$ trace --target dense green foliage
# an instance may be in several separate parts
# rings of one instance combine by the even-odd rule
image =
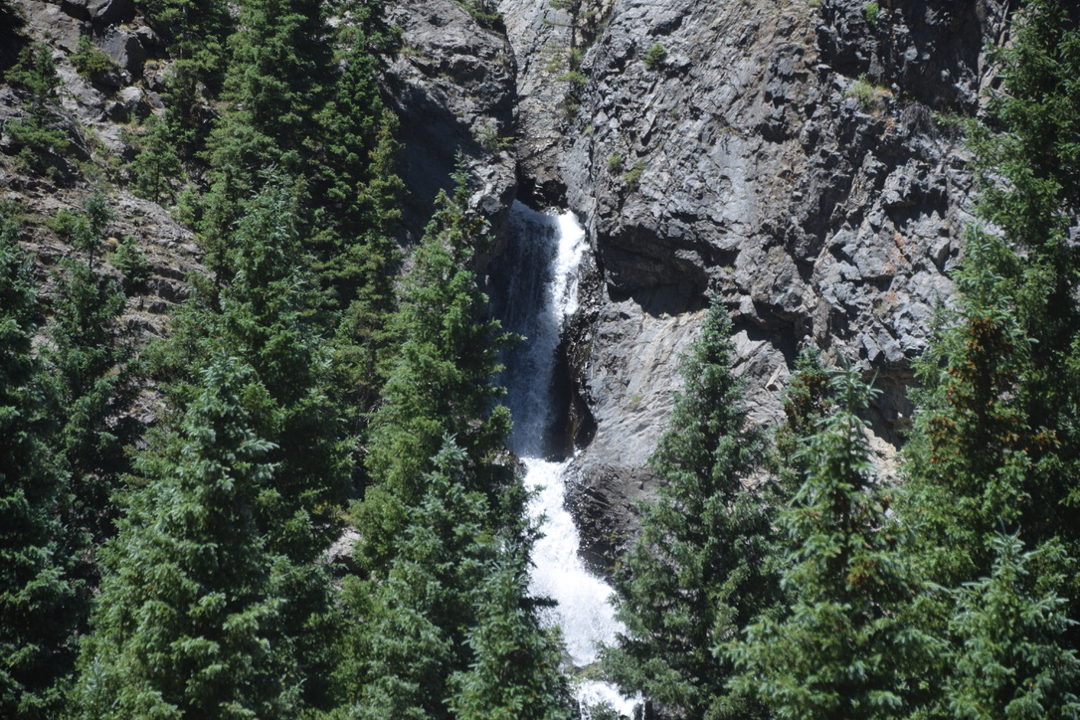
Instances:
[[[42,354],[50,372],[53,396],[65,412],[59,439],[60,454],[70,475],[71,503],[64,515],[73,551],[83,557],[79,570],[89,581],[95,577],[94,556],[96,548],[112,535],[117,510],[111,495],[121,487],[121,476],[130,468],[124,448],[137,441],[141,427],[128,415],[136,394],[132,363],[134,350],[131,338],[120,325],[120,317],[126,307],[126,299],[117,282],[101,273],[97,260],[111,214],[105,197],[97,192],[88,197],[81,212],[61,211],[54,224],[79,251],[79,256],[65,259],[55,275],[57,290],[52,309],[52,320],[47,329],[50,345]]]
[[[36,287],[28,263],[17,243],[20,227],[10,206],[0,206],[0,446],[0,657],[0,714],[10,718],[49,718],[55,715],[65,682],[69,681],[74,639],[71,634],[79,614],[75,605],[76,589],[67,574],[72,558],[65,554],[60,517],[66,498],[66,479],[52,452],[58,428],[41,365],[30,347],[39,322]]]
[[[94,632],[84,644],[76,707],[84,718],[177,717],[293,717],[302,683],[282,620],[286,602],[273,570],[278,562],[255,522],[263,494],[275,470],[268,456],[274,445],[256,434],[254,418],[244,407],[243,396],[260,389],[251,369],[235,359],[218,354],[201,375],[199,395],[189,407],[180,426],[164,440],[161,457],[145,456],[141,468],[148,482],[132,496],[117,537],[106,552],[104,582],[94,618]]]
[[[1059,573],[1042,574],[1040,568],[1061,564],[1052,558],[1048,564],[1039,554],[1062,552],[1059,546],[1024,553],[1020,540],[1014,536],[998,536],[994,542],[994,561],[991,573],[954,591],[957,608],[949,627],[956,639],[949,660],[955,669],[948,677],[944,692],[949,712],[960,718],[1009,717],[1065,718],[1080,715],[1080,698],[1076,692],[1080,678],[1080,660],[1073,649],[1064,646],[1063,633],[1075,621],[1064,616],[1065,602],[1059,595],[1064,579]]]
[[[916,637],[902,610],[913,588],[897,552],[899,530],[884,513],[890,498],[874,477],[864,422],[855,414],[868,405],[868,390],[852,371],[837,371],[831,379],[838,406],[804,442],[808,470],[805,479],[780,520],[792,540],[782,581],[790,603],[781,617],[764,616],[747,629],[745,639],[732,647],[741,671],[734,687],[758,696],[773,715],[783,718],[874,718],[901,714]]]
[[[918,543],[909,562],[920,565],[930,580],[946,587],[985,582],[1018,563],[1016,549],[1002,557],[999,533],[1014,534],[1043,577],[1065,576],[1065,583],[1051,590],[1065,598],[1063,613],[1070,618],[1080,617],[1080,583],[1077,579],[1080,533],[1073,518],[1080,495],[1080,441],[1076,419],[1080,406],[1078,312],[1078,251],[1067,229],[1080,202],[1076,111],[1080,106],[1080,29],[1065,3],[1043,0],[1028,4],[1016,21],[1015,43],[997,53],[1003,84],[989,104],[996,126],[973,126],[971,134],[983,188],[982,215],[1002,231],[1001,235],[975,228],[968,232],[964,265],[958,276],[958,304],[917,369],[923,388],[916,399],[920,408],[908,452],[907,484],[900,510],[913,526]],[[949,616],[969,609],[955,608],[957,595],[929,599],[923,613],[935,634],[945,634]],[[1075,626],[1057,626],[1066,648],[1077,649],[1080,636]],[[1012,591],[1032,603],[1045,601],[1048,586],[1034,594],[1020,587]],[[1044,708],[1048,715],[1060,712],[1060,706]]]

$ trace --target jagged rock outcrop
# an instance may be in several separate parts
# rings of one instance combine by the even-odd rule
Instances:
[[[534,189],[536,203],[566,203],[584,219],[594,246],[596,262],[590,296],[576,320],[570,358],[578,392],[596,421],[595,435],[578,458],[585,517],[602,518],[594,534],[617,533],[631,499],[647,491],[646,459],[666,421],[678,353],[692,338],[707,289],[719,293],[734,313],[737,349],[754,419],[777,419],[780,394],[799,347],[809,342],[877,371],[884,390],[874,426],[883,454],[898,443],[910,409],[904,399],[912,360],[924,347],[935,308],[950,297],[949,269],[957,257],[961,230],[970,221],[972,182],[954,120],[975,113],[988,76],[983,48],[1003,33],[1005,11],[995,0],[863,3],[859,0],[716,2],[627,0],[573,3],[560,12],[549,3],[503,0],[510,41],[519,55],[520,161],[523,187]]]

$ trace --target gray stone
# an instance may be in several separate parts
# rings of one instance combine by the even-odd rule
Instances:
[[[137,34],[116,28],[110,28],[98,42],[99,47],[121,68],[127,72],[133,78],[142,77],[144,64],[148,56],[147,51]]]
[[[134,0],[86,0],[91,19],[94,23],[102,26],[113,25],[129,20],[134,16],[135,10]]]
[[[61,0],[60,7],[67,14],[74,18],[84,21],[90,21],[102,26],[113,25],[130,19],[134,16],[135,5],[133,0]]]
[[[574,324],[570,356],[578,392],[597,425],[576,462],[587,497],[612,509],[639,490],[619,490],[619,482],[648,484],[645,462],[671,408],[663,400],[677,384],[677,352],[656,363],[656,347],[684,348],[693,336],[706,288],[717,291],[734,312],[748,400],[761,421],[776,421],[781,409],[772,392],[781,390],[798,347],[809,343],[879,370],[881,381],[900,392],[910,380],[910,361],[924,348],[935,306],[952,291],[947,274],[956,258],[960,228],[970,219],[971,178],[961,146],[932,123],[934,111],[976,112],[987,68],[982,50],[1001,29],[1004,15],[999,0],[960,4],[945,0],[922,0],[885,7],[876,27],[866,25],[862,0],[828,0],[819,7],[789,2],[782,11],[762,0],[739,3],[638,0],[582,1],[577,20],[531,0],[503,0],[500,4],[517,61],[518,161],[523,190],[539,203],[565,202],[582,218],[599,261],[588,283],[590,294]],[[890,414],[906,412],[902,402],[881,403],[875,425],[886,445],[899,442]],[[864,73],[880,89],[868,111],[846,93]],[[559,81],[573,47],[586,83],[574,89]],[[642,55],[657,40],[668,49],[669,62],[655,71],[644,66]],[[639,162],[643,170],[632,184],[625,173]]]
[[[396,88],[393,101],[401,121],[400,137],[407,137],[400,164],[403,177],[410,190],[404,201],[407,230],[414,239],[418,238],[431,215],[437,191],[449,189],[458,154],[465,157],[477,182],[470,202],[488,219],[499,242],[478,260],[482,267],[498,252],[517,185],[514,156],[489,141],[514,136],[515,70],[513,51],[503,37],[482,28],[460,4],[451,0],[397,0],[388,7],[389,20],[402,29],[401,39],[404,49],[389,68],[390,81]]]

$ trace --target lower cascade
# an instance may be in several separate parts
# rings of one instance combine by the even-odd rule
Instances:
[[[572,517],[565,507],[565,476],[569,460],[551,461],[544,438],[554,419],[555,408],[551,388],[562,323],[577,309],[578,268],[587,248],[585,233],[571,212],[555,215],[536,212],[517,202],[512,209],[510,242],[502,262],[506,263],[505,283],[495,302],[505,329],[526,337],[508,353],[504,381],[508,391],[507,400],[515,421],[510,446],[526,467],[525,484],[534,493],[529,512],[533,520],[542,520],[542,537],[535,545],[530,589],[534,596],[553,599],[557,604],[545,611],[545,621],[561,628],[568,655],[567,668],[574,676],[596,663],[599,644],[613,641],[621,626],[609,601],[613,591],[602,579],[589,572],[579,556],[580,536]],[[584,720],[591,718],[589,708],[605,704],[623,716],[632,716],[637,699],[623,697],[612,685],[600,681],[582,679],[574,685]]]

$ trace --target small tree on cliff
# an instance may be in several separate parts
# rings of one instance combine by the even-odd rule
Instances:
[[[642,691],[685,716],[699,718],[740,717],[753,710],[742,694],[728,689],[727,682],[735,668],[728,657],[713,655],[716,647],[732,640],[758,613],[768,610],[779,598],[778,578],[768,571],[772,520],[770,508],[758,493],[745,487],[749,475],[760,464],[763,444],[758,434],[747,425],[740,384],[730,373],[734,353],[729,340],[731,329],[724,305],[715,299],[707,313],[701,335],[679,369],[686,386],[677,396],[670,426],[650,462],[662,481],[656,502],[645,509],[641,534],[615,577],[615,609],[628,630],[604,654],[604,664],[611,676],[628,692]]]

